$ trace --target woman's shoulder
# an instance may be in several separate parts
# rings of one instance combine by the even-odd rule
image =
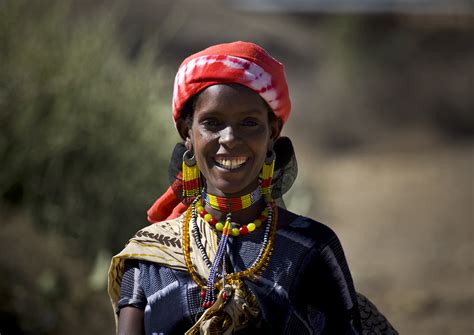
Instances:
[[[184,261],[182,257],[181,220],[177,218],[151,224],[137,231],[130,239],[122,251],[113,257],[119,265],[126,259],[136,259],[144,261],[148,261],[166,265],[178,269],[185,268]]]
[[[278,208],[278,221],[277,232],[282,235],[295,238],[299,236],[299,239],[305,241],[306,246],[321,248],[334,243],[338,244],[339,240],[335,231],[325,224],[308,217],[296,214],[284,208]]]

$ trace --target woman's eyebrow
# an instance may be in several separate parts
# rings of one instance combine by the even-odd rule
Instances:
[[[205,116],[213,116],[213,115],[217,116],[224,115],[228,115],[228,112],[223,108],[211,108],[207,109],[201,109],[199,112],[200,115]],[[260,116],[262,113],[258,109],[254,108],[250,108],[242,111],[239,111],[238,115],[243,117],[250,116]],[[262,115],[266,117],[267,114]]]
[[[199,112],[199,118],[205,117],[220,116],[226,113],[217,109],[204,109]]]

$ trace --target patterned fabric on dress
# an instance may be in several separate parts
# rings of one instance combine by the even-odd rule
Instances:
[[[277,334],[361,334],[361,329],[357,298],[341,246],[334,232],[324,225],[304,217],[300,217],[285,228],[280,228],[277,232],[274,252],[268,267],[256,281],[245,280],[247,286],[255,296],[260,308],[261,318],[241,332],[248,334],[271,331]],[[118,308],[129,305],[144,308],[146,333],[182,334],[192,327],[203,311],[200,305],[199,289],[187,272],[175,266],[170,267],[161,265],[148,256],[144,259],[137,254],[133,256],[122,254],[120,261],[111,267],[111,278],[110,283],[116,280],[120,283],[123,275],[122,293],[114,306]],[[239,271],[251,265],[259,251],[263,228],[241,238],[234,238],[229,244],[227,264],[235,271]],[[179,219],[157,224],[162,226],[182,224]],[[127,258],[143,259],[136,261],[127,261],[126,270],[124,265]],[[137,297],[146,297],[141,302],[137,301]],[[152,249],[146,249],[142,254],[146,254]]]

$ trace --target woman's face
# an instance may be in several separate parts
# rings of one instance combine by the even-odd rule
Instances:
[[[200,93],[195,105],[192,125],[188,132],[188,138],[191,142],[200,170],[206,181],[207,192],[220,196],[229,195],[239,196],[253,191],[258,185],[258,177],[268,150],[272,149],[273,141],[278,137],[281,127],[279,122],[269,122],[269,110],[265,102],[258,94],[243,86],[234,84],[230,85],[218,84],[207,88]]]

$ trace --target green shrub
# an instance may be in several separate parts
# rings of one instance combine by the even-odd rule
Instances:
[[[165,67],[152,57],[154,49],[145,46],[134,60],[127,59],[125,49],[117,40],[118,10],[106,15],[102,12],[86,17],[73,12],[69,2],[12,0],[3,2],[0,9],[0,195],[2,202],[24,209],[38,226],[58,231],[72,238],[73,249],[92,256],[99,248],[117,249],[125,242],[132,232],[145,224],[146,210],[155,198],[167,185],[167,162],[173,142],[177,140],[171,121],[169,101],[171,93],[163,88],[170,80]]]

